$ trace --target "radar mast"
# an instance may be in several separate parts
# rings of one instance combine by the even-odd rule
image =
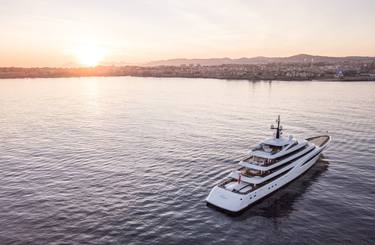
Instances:
[[[281,134],[282,134],[282,126],[280,124],[280,115],[278,115],[278,117],[276,121],[277,125],[277,127],[276,127],[273,125],[271,125],[271,129],[276,129],[276,134],[275,138],[278,139],[279,139]]]

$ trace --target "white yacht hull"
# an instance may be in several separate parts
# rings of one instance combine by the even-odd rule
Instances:
[[[301,175],[314,165],[319,158],[323,149],[328,145],[326,144],[321,147],[317,147],[311,152],[300,159],[293,162],[294,167],[283,175],[268,183],[263,186],[252,191],[246,194],[243,194],[229,191],[219,186],[215,186],[211,191],[206,199],[207,203],[224,210],[228,211],[232,213],[237,213],[243,210],[248,207],[252,204],[267,196],[277,190],[289,183]]]

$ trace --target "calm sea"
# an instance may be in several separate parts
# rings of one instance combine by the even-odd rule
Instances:
[[[150,78],[116,77],[112,78],[76,78],[0,80],[0,244],[108,244],[338,244],[375,244],[375,82],[255,82],[206,79]],[[269,128],[279,114],[286,133],[299,137],[308,137],[328,132],[334,139],[315,166],[300,178],[239,216],[229,216],[206,206],[205,199],[211,188],[237,166],[237,160],[253,145],[272,134]]]

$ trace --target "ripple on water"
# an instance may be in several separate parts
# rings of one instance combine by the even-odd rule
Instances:
[[[89,243],[98,244],[109,243],[132,244],[154,243],[165,244],[177,243],[218,244],[273,244],[277,243],[314,244],[370,243],[375,240],[372,230],[375,219],[375,185],[374,181],[375,137],[373,131],[375,108],[375,87],[373,83],[279,82],[272,83],[207,79],[163,79],[121,77],[116,78],[0,80],[0,171],[2,175],[0,193],[0,243]],[[297,180],[252,207],[239,216],[230,216],[207,207],[204,200],[212,187],[232,170],[249,148],[271,134],[268,127],[280,113],[287,133],[302,137],[329,132],[334,139],[317,164]],[[94,84],[99,88],[95,94],[86,92]],[[15,85],[19,89],[18,93],[12,92]]]

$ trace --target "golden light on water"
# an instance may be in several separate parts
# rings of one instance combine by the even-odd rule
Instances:
[[[74,49],[73,51],[74,55],[79,63],[83,66],[90,67],[94,67],[99,65],[102,61],[105,54],[104,50],[100,48],[95,46],[88,45],[86,46],[82,46]]]

